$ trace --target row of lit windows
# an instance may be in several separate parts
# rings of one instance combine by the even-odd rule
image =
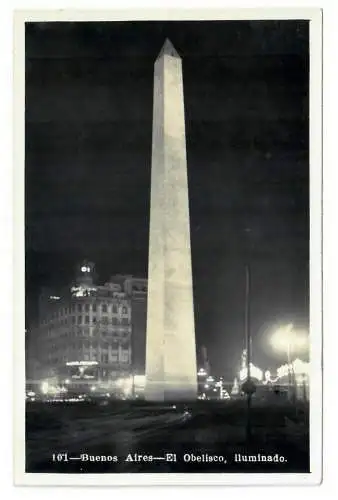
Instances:
[[[51,320],[56,319],[60,317],[67,316],[71,314],[76,314],[76,312],[80,313],[85,312],[90,313],[91,311],[94,313],[109,314],[107,313],[125,316],[129,316],[130,309],[126,306],[118,307],[118,304],[113,304],[111,307],[107,304],[102,304],[100,308],[95,304],[77,304],[77,306],[73,305],[71,307],[67,307],[60,309],[51,314],[50,318],[42,319],[41,323],[44,324]]]
[[[48,347],[52,350],[71,350],[92,349],[96,349],[100,348],[104,350],[110,347],[111,350],[118,350],[119,342],[111,340],[107,347],[107,342],[91,341],[76,342],[70,343],[66,346],[62,345],[63,346],[59,346],[54,343]]]
[[[128,317],[122,317],[114,316],[110,319],[106,316],[101,317],[98,321],[96,316],[89,317],[89,315],[79,316],[72,316],[64,319],[60,319],[55,325],[56,327],[61,325],[77,324],[79,325],[84,324],[88,324],[100,322],[102,324],[107,325],[110,323],[114,325],[122,324],[123,325],[127,325],[131,323]]]
[[[78,349],[68,349],[67,351],[59,352],[58,354],[57,349],[48,353],[48,357],[49,359],[56,355],[60,355],[57,357],[63,357],[68,359],[66,360],[72,360],[77,358],[80,356],[84,361],[89,360],[88,355],[92,358],[95,357],[95,360],[99,361],[104,356],[110,356],[110,358],[115,358],[119,356],[124,359],[128,358],[130,351],[125,349],[118,351],[117,349],[113,351],[109,351],[108,349],[102,349],[99,351],[91,352],[87,351],[81,354],[80,354]]]
[[[89,312],[91,310],[96,313],[97,309],[97,304],[79,304],[78,302],[77,307],[77,311],[81,313],[84,309],[85,312]],[[114,313],[117,313],[119,308],[117,303],[115,303],[111,305],[111,309],[109,304],[101,304],[101,312],[106,313],[110,310]],[[122,314],[126,314],[128,313],[128,309],[125,305],[123,306],[122,307]],[[72,306],[72,311],[74,311],[76,306]]]
[[[114,335],[123,336],[128,336],[131,332],[131,327],[128,325],[124,325],[123,327],[119,327],[116,329],[112,329],[112,331],[108,331],[99,329],[99,331],[93,330],[93,335],[91,335],[90,327],[77,328],[77,327],[69,331],[62,331],[50,329],[47,332],[47,338],[57,338],[57,339],[66,337],[87,336],[101,336],[101,337]]]
[[[107,313],[109,310],[113,313],[119,313],[119,308],[118,303],[110,304],[104,303],[98,306],[96,303],[90,304],[89,303],[83,304],[78,303],[77,305],[72,304],[72,306],[59,309],[59,311],[54,313],[54,317],[67,315],[76,311],[81,313],[82,311],[87,312],[91,311],[95,312],[99,310],[103,313]],[[128,308],[126,305],[122,305],[122,314],[128,314]]]
[[[84,328],[82,329],[76,329],[71,331],[57,332],[50,330],[47,333],[47,339],[55,339],[57,340],[67,338],[76,337],[91,336],[89,337],[97,336],[102,338],[105,337],[109,338],[114,337],[124,338],[128,337],[131,333],[131,329],[129,328],[121,330],[110,332],[104,331],[96,332],[93,336],[88,328]]]

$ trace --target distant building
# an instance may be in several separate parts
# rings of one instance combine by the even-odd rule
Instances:
[[[44,289],[40,295],[39,306],[39,324],[30,337],[30,345],[27,350],[28,356],[27,364],[30,368],[28,376],[36,380],[51,380],[58,384],[89,385],[93,388],[108,388],[113,381],[119,378],[128,376],[133,373],[144,373],[145,360],[146,298],[147,281],[127,275],[117,275],[112,277],[103,285],[96,284],[94,263],[84,262],[79,266],[76,280],[70,287],[56,291]]]

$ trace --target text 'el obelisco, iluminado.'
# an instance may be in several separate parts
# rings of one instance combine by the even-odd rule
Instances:
[[[148,401],[191,400],[197,398],[197,384],[196,351],[193,300],[189,210],[184,105],[182,61],[171,42],[167,39],[155,63],[154,71],[153,124],[152,151],[150,228],[148,282],[147,336],[146,353],[146,381],[145,396]]]

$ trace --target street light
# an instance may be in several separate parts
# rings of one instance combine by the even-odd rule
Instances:
[[[304,347],[308,343],[307,335],[301,334],[294,330],[294,326],[292,323],[280,328],[275,332],[271,338],[271,343],[274,348],[278,350],[286,351],[288,368],[288,385],[289,393],[290,395],[291,377],[293,380],[293,370],[291,357],[293,352],[298,348]]]
[[[307,335],[300,333],[294,330],[293,324],[292,323],[278,329],[274,334],[271,339],[271,343],[274,348],[280,350],[286,351],[289,364],[291,361],[292,351],[298,348],[303,347],[307,344],[308,340]]]

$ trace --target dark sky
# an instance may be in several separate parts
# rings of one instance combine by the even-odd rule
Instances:
[[[269,346],[268,337],[276,325],[291,321],[303,329],[308,323],[309,198],[308,127],[308,21],[195,22],[33,23],[26,25],[26,243],[27,317],[30,324],[36,315],[36,297],[40,286],[66,284],[73,278],[75,265],[84,258],[94,260],[101,282],[116,272],[147,276],[150,186],[153,64],[165,38],[169,37],[182,58],[184,83],[196,329],[198,344],[206,344],[214,372],[232,373],[244,343],[244,264],[250,259],[252,274],[252,327],[254,362],[272,368],[282,360]]]

